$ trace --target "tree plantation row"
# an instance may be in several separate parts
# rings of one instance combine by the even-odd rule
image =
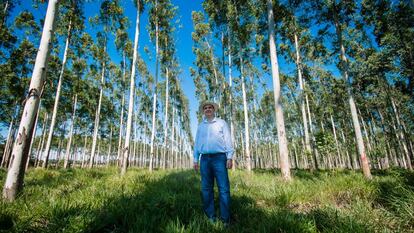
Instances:
[[[280,168],[284,180],[291,180],[290,169],[361,169],[367,178],[371,178],[371,169],[386,169],[390,167],[400,167],[412,170],[414,120],[413,115],[414,39],[414,7],[412,1],[382,0],[343,1],[269,0],[206,0],[202,3],[203,11],[192,11],[192,48],[195,58],[190,73],[195,85],[197,101],[214,100],[219,106],[218,115],[229,123],[236,150],[233,169]],[[47,3],[33,2],[32,10],[21,10],[22,1],[1,1],[0,71],[3,75],[0,91],[0,125],[4,133],[1,166],[9,170],[3,189],[3,198],[14,200],[23,187],[24,172],[29,166],[42,167],[70,167],[119,166],[122,176],[130,165],[151,169],[186,168],[191,167],[193,138],[191,133],[189,101],[181,83],[182,70],[177,52],[178,9],[171,0],[133,0],[135,18],[126,17],[125,2],[118,0],[97,1],[94,16],[86,18],[91,2],[79,0],[51,0]],[[138,52],[143,26],[148,30],[151,47],[144,49],[148,59]],[[114,46],[122,62],[117,62],[108,48]],[[43,19],[35,16],[35,10],[46,6]],[[134,35],[127,33],[133,28]]]

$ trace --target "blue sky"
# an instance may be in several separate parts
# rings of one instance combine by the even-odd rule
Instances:
[[[192,133],[194,137],[197,125],[196,112],[199,104],[195,96],[195,88],[192,77],[190,75],[189,68],[192,67],[195,57],[192,51],[193,42],[191,36],[193,30],[193,26],[191,16],[192,11],[202,11],[202,0],[172,0],[173,5],[178,7],[177,18],[179,21],[179,25],[176,25],[177,30],[175,33],[177,55],[181,68],[182,72],[180,76],[183,90],[189,100],[190,106],[190,115]],[[147,10],[141,17],[139,45],[139,54],[147,64],[151,74],[154,74],[155,66],[154,56],[155,52],[154,44],[150,41],[147,29],[148,19]],[[27,10],[31,12],[35,15],[37,22],[44,18],[46,12],[47,4],[39,4],[37,9],[32,6],[33,1],[25,0],[22,4],[16,7],[13,11],[9,21],[11,21],[17,14],[23,10]],[[130,24],[128,32],[129,38],[133,41],[135,30],[136,9],[132,0],[121,0],[121,3],[124,8],[124,14],[129,18]],[[95,37],[96,30],[91,27],[88,22],[89,18],[98,14],[99,8],[101,1],[96,0],[84,4],[84,12],[86,20],[86,31]],[[286,63],[283,57],[279,56],[280,73],[281,72],[291,75],[295,75],[295,65]],[[115,48],[113,41],[108,41],[108,52],[113,62],[117,63],[121,63],[121,57]],[[263,74],[262,78],[267,85],[268,89],[272,89],[272,82],[269,74]],[[216,50],[217,56],[221,57],[221,44]],[[2,135],[6,135],[7,127],[0,130]],[[238,75],[235,67],[233,67],[233,76]],[[149,55],[143,51],[146,46],[149,50]],[[260,96],[263,91],[259,86],[258,92]],[[258,62],[256,66],[261,66]],[[140,77],[138,75],[138,82]]]
[[[186,95],[189,99],[190,107],[190,115],[192,132],[194,136],[197,125],[196,111],[199,103],[195,97],[195,88],[189,69],[193,64],[195,58],[192,52],[192,41],[191,34],[193,30],[191,15],[191,11],[198,11],[202,10],[202,0],[172,0],[173,4],[178,7],[177,18],[180,22],[180,27],[176,24],[177,30],[175,35],[176,41],[177,55],[181,66],[182,72],[180,76],[182,87]],[[148,21],[148,16],[146,10],[141,17],[139,45],[139,54],[146,62],[152,74],[154,74],[155,66],[154,58],[155,48],[154,44],[149,39],[149,34],[146,29]],[[34,14],[37,22],[45,16],[46,12],[47,4],[39,4],[37,9],[32,7],[32,1],[24,0],[21,5],[15,7],[10,18],[12,19],[23,10],[28,10]],[[131,0],[122,0],[121,2],[124,9],[124,14],[130,19],[130,26],[128,32],[129,38],[133,41],[135,29],[136,8]],[[90,1],[84,5],[84,13],[87,20],[90,17],[95,16],[98,12],[101,1]],[[114,44],[109,41],[108,46],[108,52],[113,62],[117,63],[121,63],[121,57],[116,50]],[[88,24],[85,29],[94,36],[95,32]],[[151,54],[147,55],[144,51],[145,47],[149,48]],[[0,130],[3,135],[7,134],[7,128]]]

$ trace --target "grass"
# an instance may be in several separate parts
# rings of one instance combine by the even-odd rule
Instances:
[[[201,209],[200,176],[191,170],[159,171],[149,172],[145,170],[133,169],[129,170],[125,177],[120,177],[116,168],[85,170],[78,169],[60,170],[31,169],[26,176],[24,192],[13,204],[0,200],[0,232],[414,232],[414,173],[401,170],[381,171],[375,172],[373,181],[365,180],[361,173],[350,171],[293,171],[294,181],[290,183],[284,183],[274,171],[257,170],[250,174],[243,171],[230,172],[232,203],[232,224],[226,229],[221,223],[211,224],[204,216]],[[4,183],[6,172],[0,169],[0,181]]]

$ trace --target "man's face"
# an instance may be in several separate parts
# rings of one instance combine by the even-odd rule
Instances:
[[[213,105],[209,104],[207,106],[206,104],[203,108],[204,115],[208,118],[214,117],[215,110]]]

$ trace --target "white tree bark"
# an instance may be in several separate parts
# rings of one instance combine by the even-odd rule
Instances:
[[[362,133],[359,121],[356,107],[351,88],[349,82],[348,72],[347,68],[348,62],[347,58],[345,54],[345,48],[342,41],[342,36],[340,26],[337,21],[335,25],[337,35],[340,42],[340,54],[342,63],[344,67],[343,68],[342,76],[347,85],[348,99],[349,104],[355,133],[358,151],[360,158],[361,162],[361,166],[363,170],[364,176],[369,179],[372,178],[369,165],[368,159],[366,155],[366,151],[362,136]]]
[[[250,145],[250,141],[249,124],[248,109],[246,91],[245,84],[245,80],[243,70],[243,60],[241,55],[240,57],[241,77],[243,102],[244,114],[244,119],[245,135],[244,133],[245,139],[245,149],[246,167],[248,172],[251,172],[252,168],[251,160]]]
[[[51,44],[52,36],[54,31],[55,17],[57,13],[59,0],[50,0],[48,6],[41,40],[31,80],[28,94],[19,127],[17,140],[13,148],[11,162],[11,166],[8,171],[3,190],[3,196],[5,200],[14,201],[18,193],[22,190],[23,186],[24,171],[31,139],[31,132],[32,134],[36,114],[39,106],[40,96],[46,76],[47,63],[52,43]]]
[[[155,79],[154,86],[153,90],[154,90],[153,96],[152,121],[151,144],[150,155],[149,167],[149,171],[152,171],[153,169],[154,148],[155,133],[156,127],[156,120],[155,122],[156,112],[157,92],[158,73],[159,57],[159,28],[158,21],[156,21],[156,26],[155,24],[156,30],[155,34],[156,38],[156,62]]]
[[[9,152],[11,145],[10,145],[12,140],[13,134],[14,118],[12,118],[11,122],[10,122],[6,144],[4,148],[3,156],[2,159],[1,163],[1,167],[8,167],[7,164],[8,160]]]
[[[122,145],[123,127],[124,110],[125,100],[125,95],[123,92],[122,94],[121,109],[120,122],[119,131],[118,148],[117,152],[116,165],[119,166],[120,164],[120,160],[122,152]],[[125,82],[126,68],[125,55],[125,51],[123,51],[123,75],[122,80],[124,84]]]
[[[303,124],[304,136],[305,144],[305,148],[308,153],[311,153],[309,134],[308,126],[306,114],[304,96],[304,85],[302,75],[302,67],[301,62],[300,51],[297,34],[295,31],[294,36],[296,55],[296,62],[298,75],[300,96],[301,108]]]
[[[72,139],[73,135],[73,129],[75,124],[76,114],[77,98],[77,94],[75,94],[73,109],[72,120],[72,122],[69,134],[69,138],[67,144],[65,156],[64,163],[64,169],[66,169],[68,165],[71,148]]]
[[[92,168],[94,163],[95,153],[96,151],[97,137],[99,129],[100,114],[102,101],[103,91],[104,87],[105,67],[105,60],[102,64],[101,84],[99,99],[98,106],[96,113],[95,120],[93,137],[92,146],[89,164],[89,168]],[[106,46],[105,49],[103,50],[106,50]]]
[[[397,108],[395,102],[393,98],[391,98],[391,101],[393,110],[397,124],[396,129],[397,127],[396,132],[399,136],[404,153],[407,164],[407,168],[410,170],[413,170],[411,163],[410,153],[409,152],[406,141],[401,122]],[[398,139],[398,136],[397,137]]]
[[[126,173],[128,164],[128,160],[130,152],[130,144],[133,114],[134,103],[135,85],[136,67],[137,59],[137,55],[138,51],[137,51],[139,39],[139,35],[140,31],[139,29],[140,21],[140,9],[139,2],[141,1],[138,1],[136,21],[135,35],[134,42],[133,60],[132,65],[130,81],[130,92],[128,112],[127,122],[127,126],[125,142],[123,152],[123,160],[121,172],[121,175],[124,175]]]
[[[46,146],[43,157],[44,157],[44,161],[42,165],[43,168],[47,168],[52,139],[54,130],[54,126],[55,126],[58,108],[60,98],[61,88],[65,67],[67,60],[68,47],[69,47],[71,32],[72,25],[72,21],[69,22],[68,30],[68,34],[66,40],[65,48],[63,58],[62,65],[59,77],[55,99],[52,116],[51,123],[50,125],[48,138],[46,144]]]
[[[29,165],[30,159],[32,152],[32,147],[34,143],[34,141],[36,134],[38,121],[41,108],[41,99],[39,102],[39,106],[36,116],[36,120],[35,120],[33,132],[30,145],[28,154],[28,158],[26,164],[25,170],[27,171]]]
[[[167,137],[168,131],[168,115],[169,97],[169,71],[167,66],[166,69],[166,87],[165,92],[166,90],[165,102],[165,106],[164,125],[164,146],[162,162],[162,168],[165,169],[166,167],[165,163],[168,146],[168,141]]]
[[[268,20],[269,42],[271,62],[274,93],[275,109],[276,118],[278,135],[279,148],[280,158],[280,166],[282,174],[283,179],[287,180],[291,180],[290,170],[289,165],[289,161],[288,148],[285,128],[284,121],[283,110],[280,99],[281,95],[279,72],[278,62],[274,36],[275,34],[274,24],[273,5],[271,0],[267,0]]]
[[[232,82],[233,84],[232,77],[232,67],[231,46],[231,41],[230,28],[228,28],[229,33],[228,40],[229,38],[228,46],[229,44],[228,53],[229,79],[229,105],[230,111],[229,109],[230,115],[230,130],[232,142],[234,144],[235,142],[234,125],[233,120],[233,116],[232,89]],[[232,170],[235,171],[236,169],[236,162],[235,164],[236,153],[233,154],[232,163]],[[235,148],[234,145],[232,146]]]

